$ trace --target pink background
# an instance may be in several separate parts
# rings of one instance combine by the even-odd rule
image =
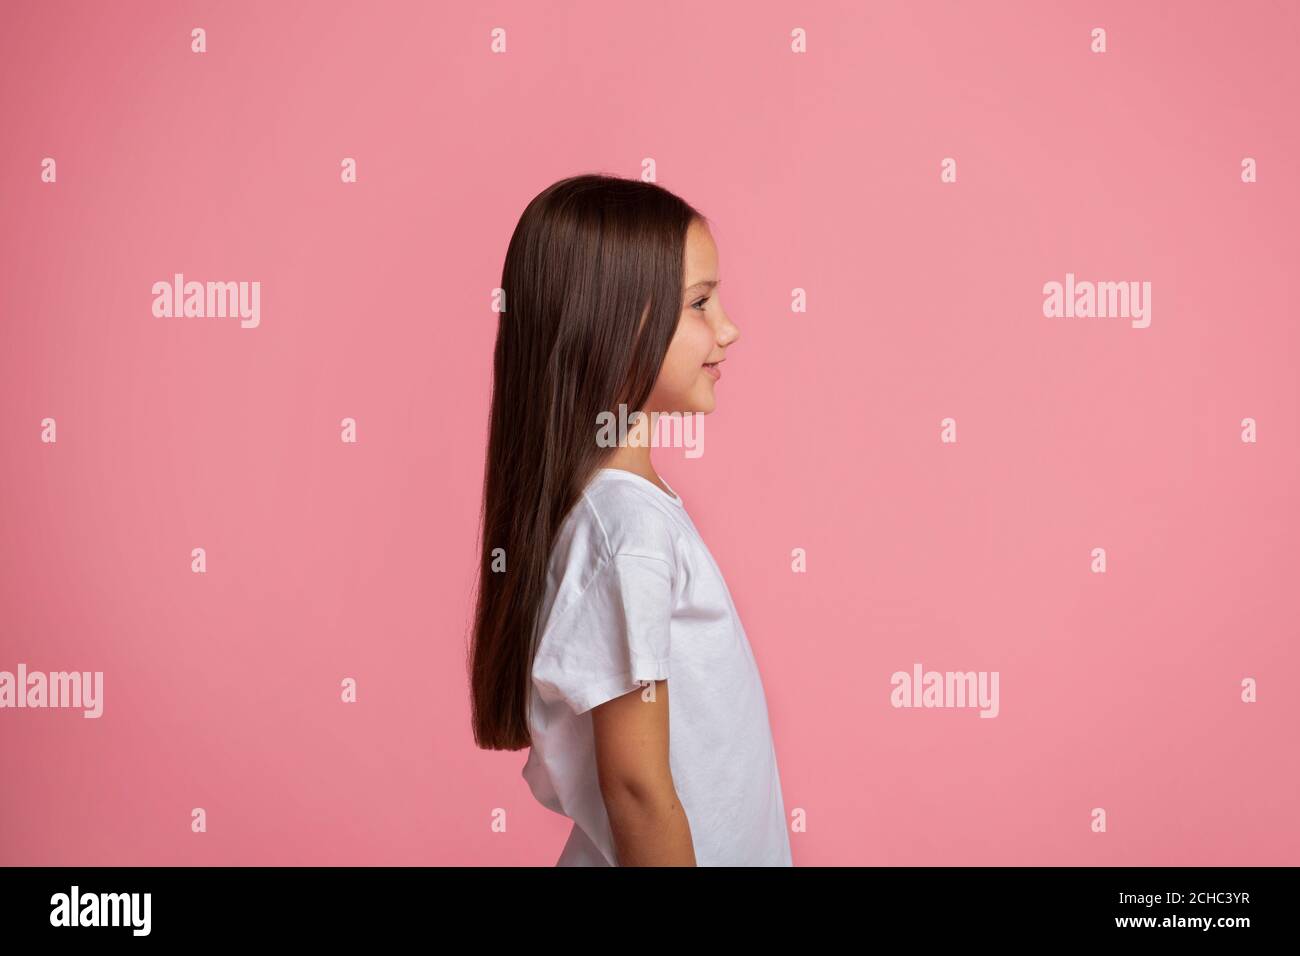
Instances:
[[[1296,249],[1300,13],[1292,3],[1001,3],[52,3],[6,2],[1,30],[0,435],[0,670],[103,670],[105,712],[0,710],[0,862],[7,864],[553,864],[569,824],[536,804],[519,774],[526,754],[476,751],[470,735],[464,667],[495,318],[490,306],[509,236],[527,200],[557,178],[591,170],[635,177],[653,156],[660,182],[713,217],[728,315],[740,326],[699,460],[666,448],[655,456],[725,571],[765,677],[787,809],[806,812],[808,831],[791,835],[796,864],[1298,864],[1298,475]],[[1001,714],[891,708],[889,676],[920,661],[927,669],[999,671]],[[1042,286],[1070,271],[1080,279],[1152,282],[1152,323],[1042,316]],[[151,315],[153,281],[261,281],[262,324]],[[340,442],[339,420],[357,418],[359,443]],[[1107,28],[1109,52],[1089,52],[1092,27]],[[340,182],[341,158],[356,157],[359,182]],[[507,29],[507,54],[490,53],[491,28]],[[192,27],[207,28],[208,52],[190,53]],[[341,679],[358,680],[358,703],[340,703]],[[44,417],[58,420],[57,445],[39,441]],[[1243,677],[1259,681],[1258,703],[1239,700]],[[1243,417],[1258,421],[1258,444],[1239,440]],[[1258,183],[1240,182],[1244,156],[1258,160]],[[807,29],[808,53],[790,52],[792,28]],[[1092,548],[1107,549],[1108,573],[1090,572]],[[808,549],[808,573],[790,572],[794,547]],[[207,549],[207,574],[190,572],[193,547]],[[947,416],[958,421],[958,444],[938,441]],[[940,183],[939,163],[956,158],[958,182]],[[1108,832],[1090,831],[1092,807],[1107,809]],[[208,832],[191,833],[191,808],[207,810]],[[58,183],[39,181],[45,156],[57,159]],[[791,313],[793,288],[807,289],[808,312]]]

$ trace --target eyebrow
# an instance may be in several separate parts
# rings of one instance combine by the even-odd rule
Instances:
[[[684,291],[688,293],[700,288],[711,289],[720,284],[721,280],[703,280],[705,281],[698,282],[686,288]]]

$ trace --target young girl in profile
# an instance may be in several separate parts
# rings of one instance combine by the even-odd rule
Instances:
[[[718,255],[705,216],[655,183],[582,174],[559,181],[536,196],[524,211],[509,243],[503,273],[504,304],[497,333],[484,491],[478,597],[470,653],[473,731],[482,749],[531,749],[522,773],[538,801],[574,822],[557,866],[715,865],[788,866],[793,862],[764,690],[752,651],[724,579],[680,498],[655,471],[650,460],[652,413],[711,413],[727,349],[739,338],[718,297]],[[610,448],[602,420],[636,420],[628,439]]]

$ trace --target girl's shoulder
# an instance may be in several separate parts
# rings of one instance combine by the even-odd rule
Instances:
[[[569,517],[570,531],[584,538],[588,549],[604,560],[619,555],[637,555],[659,558],[674,564],[680,533],[680,525],[665,505],[671,505],[664,493],[647,480],[635,475],[636,481],[624,480],[603,470],[588,483]],[[665,501],[655,501],[656,494]]]

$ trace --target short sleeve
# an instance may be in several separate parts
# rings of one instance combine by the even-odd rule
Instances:
[[[539,646],[533,669],[533,679],[569,705],[578,715],[637,688],[645,681],[666,680],[669,676],[670,627],[673,594],[671,565],[660,558],[619,553],[609,558],[574,602],[552,626]]]

